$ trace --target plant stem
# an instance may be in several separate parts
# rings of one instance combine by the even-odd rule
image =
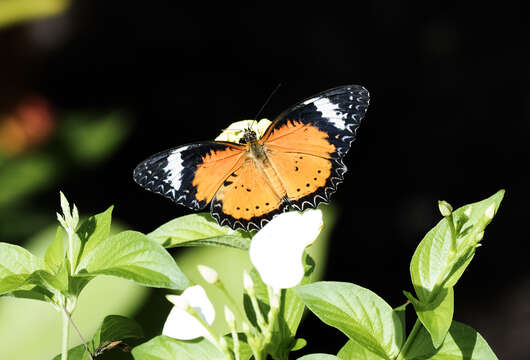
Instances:
[[[88,354],[90,359],[93,360],[93,357],[92,353],[89,348],[87,343],[84,339],[81,333],[73,321],[70,315],[65,307],[63,307],[63,316],[66,316],[68,320],[72,325],[72,326],[77,333],[83,344]]]
[[[69,320],[67,315],[65,311],[63,311],[62,314],[62,345],[61,356],[61,360],[66,360],[68,359],[69,327]]]
[[[415,323],[400,352],[396,359],[397,360],[404,360],[407,353],[408,349],[413,343],[418,333],[422,326],[422,325],[419,319],[418,320],[417,318]]]

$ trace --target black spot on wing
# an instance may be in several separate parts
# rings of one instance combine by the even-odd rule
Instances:
[[[140,163],[133,171],[133,179],[141,186],[148,190],[162,195],[172,200],[177,203],[194,210],[199,210],[205,208],[208,203],[196,200],[196,189],[192,184],[198,165],[202,163],[202,158],[211,151],[216,150],[223,150],[230,146],[230,143],[212,142],[203,142],[184,145],[158,153]]]
[[[347,168],[342,161],[342,159],[331,159],[332,164],[331,173],[324,186],[320,187],[316,191],[297,200],[289,200],[289,205],[298,211],[302,211],[308,208],[316,208],[321,203],[328,203],[331,196],[337,189],[338,185],[343,182],[344,174],[347,170]]]

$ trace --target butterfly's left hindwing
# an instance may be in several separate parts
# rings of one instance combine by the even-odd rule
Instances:
[[[202,142],[185,145],[159,153],[145,160],[136,167],[133,174],[134,180],[140,185],[148,190],[162,195],[193,210],[199,210],[205,208],[226,178],[236,169],[240,166],[244,148],[235,144],[219,142]]]

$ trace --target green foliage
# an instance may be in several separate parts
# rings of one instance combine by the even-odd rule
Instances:
[[[461,207],[444,218],[431,230],[427,234],[418,246],[412,258],[410,269],[412,283],[418,297],[417,301],[411,294],[405,293],[412,303],[420,320],[433,338],[433,342],[436,347],[440,346],[451,325],[453,310],[453,288],[474,256],[476,249],[483,237],[485,228],[491,221],[499,206],[504,194],[503,189],[492,196],[482,201]]]
[[[120,111],[114,111],[106,114],[88,113],[71,113],[64,116],[64,125],[61,129],[61,138],[66,146],[69,154],[75,161],[85,165],[89,165],[101,160],[116,149],[124,140],[129,132],[129,127],[128,123],[125,119],[126,114]]]
[[[136,360],[187,359],[265,359],[269,356],[276,360],[287,360],[292,352],[305,347],[307,340],[295,337],[305,306],[326,324],[335,327],[347,336],[348,340],[337,354],[311,354],[298,358],[305,360],[418,360],[422,359],[445,360],[461,359],[484,360],[497,359],[485,340],[474,329],[453,320],[455,286],[474,256],[487,226],[496,214],[504,194],[502,190],[487,199],[454,210],[448,202],[440,202],[439,207],[444,217],[420,242],[411,260],[410,273],[415,294],[404,292],[409,302],[394,309],[375,293],[352,283],[338,282],[310,282],[316,262],[304,252],[305,273],[300,285],[291,289],[273,289],[265,284],[254,267],[250,272],[251,281],[247,280],[243,297],[243,307],[246,316],[238,313],[237,322],[245,321],[242,332],[238,332],[234,316],[229,314],[230,333],[216,336],[210,327],[207,338],[186,341],[158,336],[134,348],[132,354]],[[251,239],[250,234],[219,226],[204,214],[189,215],[168,222],[147,235],[134,231],[124,231],[111,236],[112,207],[79,223],[77,209],[61,194],[62,213],[57,216],[61,224],[42,259],[15,245],[0,243],[0,295],[39,300],[50,303],[66,314],[72,313],[81,292],[90,281],[100,275],[109,275],[129,280],[141,285],[179,290],[185,289],[190,283],[164,247],[194,246],[231,248],[248,250]],[[99,355],[117,346],[124,346],[123,340],[143,336],[139,325],[122,316],[108,316],[87,345],[93,355]],[[418,318],[410,334],[405,333],[405,309],[410,302]],[[70,360],[86,360],[90,357],[83,344],[68,350]],[[196,311],[177,301],[175,306],[198,316]],[[226,292],[220,280],[211,280],[213,284]],[[231,306],[238,304],[231,298]]]
[[[503,189],[492,196],[482,201],[464,206],[454,211],[449,203],[440,201],[439,206],[444,218],[422,239],[413,256],[410,267],[411,278],[417,297],[407,291],[403,292],[413,306],[418,318],[410,334],[405,338],[404,305],[392,310],[389,305],[371,291],[350,283],[321,282],[300,286],[295,290],[305,305],[325,323],[337,328],[350,338],[337,355],[342,360],[364,359],[368,360],[385,359],[409,360],[432,359],[446,360],[453,359],[472,359],[476,360],[497,359],[485,341],[476,331],[465,325],[453,321],[454,303],[454,287],[473,258],[484,236],[484,231],[498,210],[504,194]],[[327,355],[313,354],[315,359]]]
[[[342,360],[381,360],[386,359],[370,351],[365,347],[361,345],[353,340],[349,340],[340,350],[336,356]]]
[[[226,226],[221,226],[211,217],[209,213],[198,213],[184,216],[174,219],[162,225],[146,236],[159,243],[164,247],[169,248],[183,246],[212,246],[238,248],[244,250],[248,250],[250,243],[250,236],[248,232],[239,231],[233,230]]]
[[[44,263],[41,259],[34,256],[28,251],[22,247],[5,243],[0,243],[0,295],[8,293],[17,290],[29,290],[32,288],[32,284],[27,281],[34,272],[44,269]]]
[[[318,282],[306,285],[299,286],[296,291],[308,308],[320,318],[323,322],[340,330],[347,336],[384,359],[392,359],[397,356],[403,338],[400,320],[389,305],[377,295],[369,290],[353,284],[336,282]]]
[[[435,347],[433,343],[430,334],[423,328],[419,331],[413,344],[409,349],[406,359],[441,360],[465,359],[468,360],[478,360],[487,359],[496,360],[497,358],[487,343],[480,334],[470,327],[459,322],[453,321],[448,333],[440,347]]]
[[[188,340],[186,341],[173,339],[165,336],[158,336],[143,344],[134,348],[132,354],[135,360],[153,360],[168,359],[191,360],[201,359],[218,360],[226,360],[224,354],[220,351],[209,341],[203,338],[195,340]]]
[[[135,321],[119,315],[108,315],[103,321],[91,340],[89,340],[87,345],[92,355],[100,355],[107,351],[113,350],[111,348],[128,346],[122,341],[130,339],[140,338],[144,336],[141,327]],[[84,343],[73,348],[68,351],[68,360],[90,360],[90,356],[87,352]],[[61,353],[53,358],[53,360],[61,360]]]
[[[316,354],[311,354],[298,358],[298,360],[340,360],[340,358],[336,356],[327,354],[319,353],[314,353]]]
[[[65,10],[70,3],[70,0],[4,0],[0,2],[0,28],[6,26],[20,22],[57,14]]]
[[[86,254],[79,264],[76,271],[80,276],[111,275],[134,281],[141,285],[181,290],[187,287],[188,281],[184,274],[179,269],[174,260],[163,247],[151,240],[144,234],[133,231],[125,231],[107,238],[101,242],[91,251]]]

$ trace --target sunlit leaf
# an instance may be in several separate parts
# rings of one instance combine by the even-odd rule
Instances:
[[[184,216],[174,219],[162,225],[152,232],[147,235],[150,238],[167,248],[182,246],[213,246],[239,248],[239,249],[248,250],[251,238],[248,232],[233,230],[227,226],[219,226],[217,222],[207,213],[199,213]]]
[[[210,342],[204,338],[200,338],[195,340],[178,340],[163,336],[157,336],[149,341],[136,347],[132,350],[132,354],[135,360],[155,360],[168,359],[191,360],[203,359],[216,360],[225,360],[225,355]]]
[[[188,284],[187,278],[180,270],[174,260],[164,248],[141,233],[133,231],[125,231],[116,235],[106,238],[82,259],[78,267],[78,275],[93,276],[100,274],[116,276],[130,280],[142,285],[184,290]]]
[[[23,286],[30,275],[38,270],[44,269],[44,261],[41,259],[33,255],[28,251],[20,246],[4,243],[0,243],[0,295],[16,290]],[[22,290],[29,290],[31,286],[29,288],[19,289]]]
[[[376,354],[385,359],[392,359],[398,354],[402,339],[400,320],[389,305],[377,295],[369,290],[351,283],[331,282],[318,282],[297,287],[296,291],[307,307],[325,323],[338,329],[349,337]]]
[[[406,354],[405,359],[440,360],[452,360],[456,359],[477,360],[497,360],[497,358],[487,343],[480,334],[470,327],[461,323],[454,321],[451,326],[447,335],[442,345],[437,350],[433,345],[430,334],[423,328],[419,330],[414,341]]]

